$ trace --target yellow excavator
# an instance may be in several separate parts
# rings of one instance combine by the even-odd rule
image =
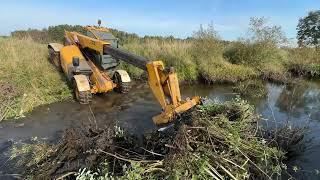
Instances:
[[[81,104],[89,104],[92,98],[92,94],[101,93],[105,93],[114,90],[120,93],[127,93],[130,89],[131,78],[126,71],[117,69],[121,60],[146,71],[148,76],[148,83],[154,95],[162,108],[162,113],[152,118],[155,124],[165,124],[172,121],[175,115],[186,111],[199,103],[201,99],[197,96],[182,101],[181,97],[177,75],[172,67],[165,69],[163,61],[150,61],[143,57],[131,53],[119,48],[118,39],[113,36],[109,29],[100,26],[100,20],[98,26],[86,26],[86,35],[75,32],[65,31],[65,41],[63,45],[58,43],[52,43],[48,44],[49,54],[49,59],[59,70],[63,71],[73,85],[75,97]]]

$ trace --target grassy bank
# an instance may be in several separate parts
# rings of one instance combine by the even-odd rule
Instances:
[[[2,88],[0,92],[0,99],[2,103],[0,105],[0,120],[16,117],[20,117],[29,112],[35,107],[41,105],[63,100],[72,96],[64,80],[49,62],[47,58],[47,49],[45,44],[40,44],[35,42],[29,38],[25,39],[7,38],[0,38],[0,88]]]
[[[139,55],[144,56],[152,60],[163,60],[166,66],[172,66],[176,69],[180,81],[188,82],[201,81],[205,81],[206,83],[225,82],[236,82],[257,77],[258,73],[255,69],[247,66],[230,63],[223,58],[224,46],[214,37],[204,37],[203,39],[193,40],[169,40],[155,39],[135,40],[123,45],[124,48]],[[124,70],[125,69],[135,77],[139,78],[144,77],[144,72],[129,65],[123,65]]]
[[[303,76],[312,78],[314,77],[319,78],[320,76],[320,50],[317,50],[313,48],[296,48],[294,49],[288,49],[290,63],[287,64],[289,71],[294,74],[298,76]]]
[[[202,81],[206,83],[233,83],[240,82],[251,79],[254,80],[260,79],[275,82],[288,82],[293,76],[316,77],[320,77],[320,54],[315,49],[309,48],[281,48],[276,45],[269,42],[251,42],[245,41],[231,42],[227,44],[222,43],[217,37],[203,32],[193,40],[186,40],[140,39],[132,40],[122,47],[139,55],[144,56],[152,60],[163,60],[167,66],[174,66],[178,74],[180,81],[188,82],[189,81]],[[126,69],[134,78],[141,78],[145,77],[144,72],[136,68],[126,64],[122,64],[122,68]]]

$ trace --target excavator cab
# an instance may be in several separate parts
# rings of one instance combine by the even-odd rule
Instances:
[[[116,59],[109,55],[102,52],[98,52],[93,49],[87,48],[88,49],[84,49],[85,53],[89,56],[98,67],[109,72],[112,76],[114,74],[115,70],[120,63],[119,60]],[[110,46],[118,48],[118,40],[107,28],[92,26],[87,26],[85,27],[86,31],[86,34],[88,37],[107,42],[111,45]]]
[[[101,27],[91,26],[86,26],[85,28],[87,32],[86,32],[88,37],[90,37],[104,41],[109,42],[111,46],[116,47],[118,47],[118,43],[119,43],[117,38],[111,33],[109,29]]]

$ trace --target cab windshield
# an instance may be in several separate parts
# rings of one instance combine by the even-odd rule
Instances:
[[[109,40],[116,40],[116,39],[113,35],[113,34],[109,32],[105,32],[93,30],[92,31],[95,35],[99,37],[99,39],[111,41]]]

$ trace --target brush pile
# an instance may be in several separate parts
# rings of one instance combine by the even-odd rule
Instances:
[[[106,178],[127,179],[170,179],[174,178],[189,179],[193,178],[206,179],[268,179],[281,175],[282,165],[285,154],[275,143],[269,143],[269,140],[258,136],[260,129],[257,123],[259,118],[254,112],[254,108],[243,100],[237,99],[222,104],[212,103],[200,105],[177,117],[174,124],[163,131],[157,131],[146,134],[142,139],[128,134],[119,128],[89,129],[68,129],[60,143],[56,145],[48,156],[28,169],[27,174],[32,176],[36,179],[55,178],[64,177],[82,179],[102,179]]]

